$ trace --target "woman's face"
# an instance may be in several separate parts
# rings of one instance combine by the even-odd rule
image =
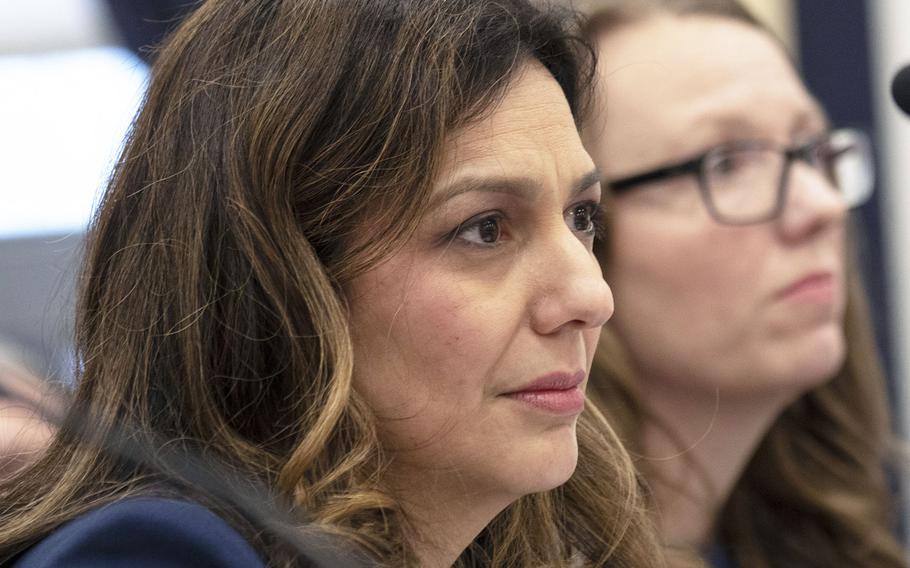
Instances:
[[[646,378],[686,388],[722,389],[726,394],[795,393],[832,376],[841,365],[845,351],[842,322],[845,301],[844,260],[845,205],[835,189],[814,168],[798,160],[788,176],[789,191],[781,216],[773,221],[743,226],[723,225],[712,219],[702,201],[694,174],[661,181],[618,195],[611,203],[611,256],[605,267],[619,306],[610,327],[621,337]],[[598,38],[600,114],[584,134],[593,158],[608,179],[616,179],[684,160],[722,144],[742,140],[761,140],[787,146],[805,141],[826,130],[824,117],[779,47],[762,32],[732,20],[704,16],[672,17],[657,17],[616,30]]]
[[[602,325],[613,312],[612,296],[592,253],[593,221],[600,198],[599,174],[582,146],[566,101],[558,85],[540,65],[531,64],[518,74],[499,105],[482,120],[454,133],[447,142],[445,161],[436,181],[428,211],[414,237],[386,261],[353,281],[348,288],[355,353],[355,387],[378,415],[382,440],[394,456],[393,468],[407,491],[432,491],[443,504],[447,494],[480,500],[491,497],[507,502],[521,495],[563,484],[574,470],[577,452],[575,422],[583,407],[586,378]]]

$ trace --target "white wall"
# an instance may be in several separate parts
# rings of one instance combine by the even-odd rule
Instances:
[[[910,118],[897,109],[890,95],[891,80],[896,72],[905,65],[910,64],[910,2],[901,1],[869,0],[869,36],[871,45],[874,105],[879,133],[877,147],[881,161],[880,179],[885,245],[885,252],[890,269],[889,280],[893,351],[895,355],[895,372],[900,400],[898,405],[904,412],[903,435],[910,439],[910,433],[907,412],[910,408],[910,391],[907,381],[910,370]]]
[[[16,357],[30,362],[34,373],[68,380],[73,363],[70,348],[74,270],[81,246],[81,234],[142,96],[147,73],[144,65],[126,49],[115,46],[105,6],[100,0],[0,0],[0,344]]]
[[[81,231],[89,217],[143,93],[147,71],[144,65],[126,49],[117,47],[105,3],[100,0],[0,0],[0,182],[0,239]]]
[[[0,0],[0,54],[21,53],[89,47],[116,42],[105,4],[99,0]]]

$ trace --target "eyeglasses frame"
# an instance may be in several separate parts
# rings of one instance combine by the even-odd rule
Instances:
[[[789,185],[787,181],[794,161],[801,160],[818,170],[820,165],[818,153],[819,149],[830,142],[838,132],[848,132],[852,135],[857,135],[861,143],[866,143],[866,136],[860,131],[849,129],[830,130],[803,144],[787,146],[756,140],[746,140],[715,146],[698,155],[682,161],[618,179],[604,181],[615,194],[622,194],[651,183],[688,175],[695,175],[703,202],[712,218],[719,223],[727,225],[747,225],[767,222],[779,217],[785,204]],[[719,212],[715,206],[707,180],[707,166],[709,159],[716,157],[719,153],[734,150],[749,150],[774,150],[780,152],[785,160],[778,186],[776,200],[772,209],[765,215],[744,220],[730,219]],[[829,172],[821,172],[827,176]]]

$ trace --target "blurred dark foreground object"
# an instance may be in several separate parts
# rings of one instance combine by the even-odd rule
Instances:
[[[897,106],[908,116],[910,116],[910,63],[901,69],[895,76],[892,82],[891,89],[892,96]]]

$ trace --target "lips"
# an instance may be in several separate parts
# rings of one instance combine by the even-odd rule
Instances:
[[[812,272],[782,289],[777,295],[779,299],[813,303],[832,303],[836,300],[837,283],[832,272]]]
[[[561,415],[571,415],[578,414],[583,410],[585,398],[581,386],[586,376],[585,371],[577,371],[573,373],[552,373],[539,378],[530,383],[523,386],[516,390],[504,393],[499,396],[551,413]]]

